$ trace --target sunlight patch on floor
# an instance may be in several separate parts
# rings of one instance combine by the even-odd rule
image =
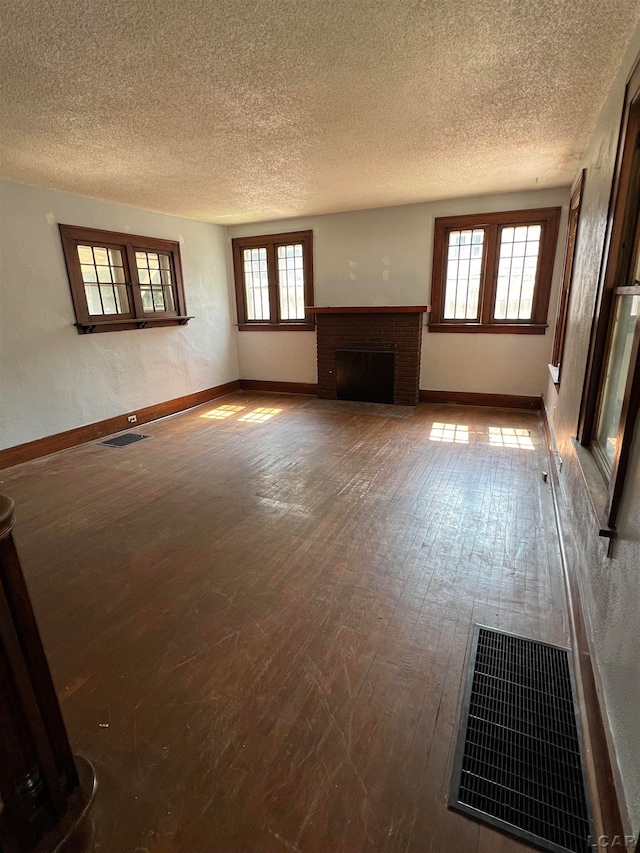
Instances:
[[[203,414],[200,417],[218,420],[223,420],[245,409],[245,406],[241,406],[225,404],[220,406],[217,408]]]
[[[263,407],[259,407],[239,418],[239,422],[248,422],[257,423],[267,421],[283,410],[279,408]]]
[[[430,441],[448,443],[469,443],[469,429],[468,425],[433,422],[429,438]]]
[[[531,450],[535,449],[529,430],[511,428],[495,427],[489,427],[489,442],[490,446],[515,448]]]

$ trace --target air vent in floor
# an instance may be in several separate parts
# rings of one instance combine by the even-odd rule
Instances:
[[[589,853],[591,828],[583,776],[581,750],[573,696],[571,662],[566,649],[476,625],[474,635],[451,784],[449,806],[544,850],[560,853]]]
[[[151,436],[142,435],[131,433],[127,433],[115,437],[100,443],[100,444],[111,447],[125,447],[150,437]]]

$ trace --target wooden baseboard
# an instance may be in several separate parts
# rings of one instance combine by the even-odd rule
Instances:
[[[124,430],[188,409],[238,390],[240,386],[239,379],[234,381],[130,412],[114,417],[5,449],[0,451],[0,469],[6,468],[63,450]],[[135,425],[129,424],[127,417],[136,414],[137,420]]]
[[[499,408],[541,410],[543,405],[542,397],[517,395],[495,394],[472,392],[466,392],[419,390],[419,402],[463,405]]]
[[[311,383],[301,383],[277,381],[262,380],[240,379],[240,389],[247,390],[265,392],[282,393],[317,396],[318,390],[318,385]]]
[[[554,507],[570,626],[572,652],[578,692],[577,700],[582,719],[585,743],[586,777],[596,838],[600,837],[624,839],[628,818],[625,805],[619,794],[614,769],[616,765],[612,750],[613,741],[608,726],[606,711],[603,707],[597,685],[596,665],[591,653],[586,622],[582,606],[577,575],[578,555],[570,523],[567,515],[561,490],[553,433],[546,408],[542,411],[549,462],[549,479]],[[626,847],[623,843],[620,849],[626,851]]]

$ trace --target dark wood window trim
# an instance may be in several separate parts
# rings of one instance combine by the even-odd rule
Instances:
[[[432,306],[431,320],[428,327],[431,332],[519,334],[546,334],[547,318],[561,207],[435,218],[431,298]],[[494,317],[499,249],[499,236],[503,227],[541,224],[541,236],[533,304],[531,320],[499,320]],[[444,319],[448,240],[449,232],[459,229],[484,229],[485,237],[483,244],[482,269],[481,273],[479,318],[475,321]]]
[[[303,231],[236,238],[232,239],[232,248],[238,319],[238,328],[242,331],[314,331],[316,327],[312,315],[307,309],[314,305],[313,260],[313,231]],[[278,296],[277,246],[293,243],[301,243],[303,248],[304,292],[305,318],[298,320],[281,320]],[[243,249],[266,249],[269,292],[270,320],[248,320],[246,291],[244,281]]]
[[[558,304],[551,365],[555,384],[559,386],[561,379],[561,368],[564,351],[568,310],[572,284],[574,263],[578,241],[578,231],[580,214],[586,174],[587,170],[583,169],[573,188],[570,201],[561,289]]]
[[[600,472],[602,485],[593,483],[591,491],[600,493],[592,497],[592,505],[600,501],[605,507],[598,515],[600,526],[614,529],[624,487],[636,421],[640,404],[640,315],[636,320],[630,358],[630,365],[625,390],[613,462],[609,471],[602,463],[602,456],[595,444],[597,421],[605,383],[605,373],[613,328],[614,312],[617,297],[640,294],[640,286],[630,281],[631,265],[638,251],[640,202],[640,61],[638,61],[628,81],[619,139],[617,164],[612,189],[599,292],[596,301],[576,442],[583,448],[588,449]]]
[[[187,315],[184,291],[179,242],[70,225],[60,224],[59,228],[76,319],[75,326],[80,334],[126,330],[159,326],[185,325],[192,317]],[[114,314],[91,314],[77,248],[84,245],[119,250],[122,256],[128,305],[128,311]],[[135,251],[159,252],[169,256],[169,261],[174,308],[170,310],[148,312],[143,306]]]

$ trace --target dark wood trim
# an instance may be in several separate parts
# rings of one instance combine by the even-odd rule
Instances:
[[[185,325],[195,317],[191,316],[163,316],[155,317],[149,316],[139,319],[93,320],[86,323],[76,322],[75,325],[83,334],[136,329],[137,328],[158,327],[180,325]]]
[[[591,329],[589,347],[577,431],[577,438],[584,447],[591,443],[600,387],[600,380],[605,356],[612,303],[612,291],[615,286],[625,213],[627,208],[633,156],[631,142],[633,127],[631,121],[631,107],[640,96],[640,57],[628,79],[624,108],[621,116],[615,168],[609,201],[606,232],[600,266],[599,283]]]
[[[499,259],[498,240],[501,226],[496,222],[490,222],[485,232],[479,301],[480,321],[480,328],[491,325],[493,310],[497,288],[497,267]],[[446,276],[447,234],[447,228],[444,235],[443,257],[444,271],[442,282],[442,287],[440,309],[440,317],[443,325],[451,321],[444,321],[443,316]],[[508,325],[516,325],[520,327],[520,323]],[[507,324],[503,323],[505,329]]]
[[[371,313],[375,314],[392,313],[430,313],[431,306],[325,306],[323,307],[308,307],[307,310],[310,314],[348,314]]]
[[[163,239],[63,224],[58,224],[76,320],[75,325],[79,334],[119,331],[135,328],[145,328],[150,325],[163,326],[186,325],[192,317],[187,314],[179,242]],[[123,257],[125,284],[129,305],[129,312],[115,315],[90,315],[77,247],[82,244],[118,249]],[[145,312],[140,293],[140,284],[135,257],[136,250],[161,252],[169,256],[174,304],[174,310],[158,312]]]
[[[0,470],[28,461],[55,453],[127,429],[134,429],[142,424],[185,410],[233,392],[240,388],[240,380],[235,380],[230,382],[154,405],[139,409],[114,417],[5,449],[0,451]],[[128,423],[128,415],[136,414],[137,420],[135,424]]]
[[[561,210],[561,207],[531,209],[435,218],[431,295],[433,310],[429,330],[434,332],[465,331],[490,333],[505,329],[507,334],[544,334],[546,329]],[[523,225],[539,224],[542,228],[531,321],[498,320],[494,318],[499,254],[498,247],[502,228]],[[445,283],[446,277],[448,232],[465,228],[485,229],[479,304],[479,320],[469,322],[444,319]]]
[[[267,273],[268,279],[269,301],[271,324],[280,324],[280,315],[278,293],[278,289],[277,260],[275,244],[272,242],[267,244]],[[306,256],[306,246],[302,251]],[[251,322],[247,320],[247,326]]]
[[[626,385],[617,438],[616,451],[611,472],[607,504],[607,513],[609,526],[615,526],[618,512],[622,498],[624,485],[629,465],[636,422],[640,406],[640,315],[636,319],[630,361],[630,369]]]
[[[237,309],[238,327],[240,331],[272,330],[312,331],[315,327],[311,320],[308,306],[312,306],[314,301],[313,252],[313,230],[232,238],[232,255]],[[277,289],[277,263],[276,250],[279,245],[295,243],[303,244],[305,319],[300,321],[284,321],[280,319],[279,303]],[[270,318],[269,322],[248,320],[242,251],[249,248],[265,248],[267,252],[267,268],[269,287]]]
[[[314,383],[302,383],[262,380],[240,379],[240,388],[243,390],[304,395],[317,396],[318,390],[318,385]]]
[[[0,792],[3,802],[1,837],[3,850],[36,852],[62,850],[63,840],[78,842],[74,850],[94,849],[81,843],[90,841],[90,823],[87,818],[96,789],[95,773],[87,761],[74,759],[17,551],[12,533],[15,520],[13,499],[0,494],[0,683],[0,717],[5,746],[0,772]],[[70,844],[63,848],[72,853]]]
[[[607,485],[593,455],[589,449],[585,448],[574,438],[571,443],[571,448],[576,457],[583,484],[589,499],[592,514],[597,526],[599,536],[611,540],[615,537],[616,533],[614,528],[609,527],[606,509],[608,494]]]
[[[492,225],[536,224],[557,214],[561,209],[557,207],[549,207],[547,208],[529,208],[496,212],[467,214],[447,217],[439,217],[435,220],[448,230],[454,229],[477,228]]]
[[[301,230],[290,232],[282,232],[274,234],[262,234],[253,236],[237,237],[232,239],[232,243],[241,248],[264,248],[270,243],[278,245],[302,242],[308,238],[309,234],[313,234],[312,230]]]
[[[562,276],[561,290],[558,303],[551,364],[558,369],[555,385],[560,385],[561,366],[564,350],[569,302],[573,277],[574,264],[578,243],[578,233],[581,209],[587,169],[583,169],[573,187],[570,201]]]
[[[496,394],[473,392],[467,392],[420,390],[419,395],[419,402],[431,403],[464,405],[499,408],[541,410],[543,405],[542,397],[518,395]]]
[[[604,273],[601,277],[592,331],[578,431],[578,439],[583,446],[590,448],[607,481],[608,487],[606,518],[608,527],[615,528],[617,515],[622,497],[636,422],[640,405],[640,318],[637,319],[623,404],[618,431],[615,456],[610,469],[596,444],[597,423],[605,389],[605,378],[613,334],[617,294],[627,291],[634,293],[633,269],[639,240],[638,214],[640,205],[640,59],[634,69],[627,86],[618,151],[618,161],[612,194],[602,266]]]
[[[536,335],[545,335],[548,327],[547,324],[508,324],[504,323],[498,324],[466,323],[461,322],[451,323],[430,323],[427,327],[428,331],[434,333],[460,333],[505,334]]]
[[[569,620],[572,652],[578,691],[577,701],[580,709],[585,741],[586,779],[593,815],[596,837],[602,836],[624,838],[625,834],[623,815],[627,814],[621,791],[619,797],[614,770],[615,764],[612,733],[608,729],[608,717],[601,701],[597,685],[595,659],[591,653],[587,628],[581,601],[577,571],[579,557],[571,527],[562,496],[551,427],[546,409],[543,409],[543,420],[549,460],[549,480],[554,507]]]

